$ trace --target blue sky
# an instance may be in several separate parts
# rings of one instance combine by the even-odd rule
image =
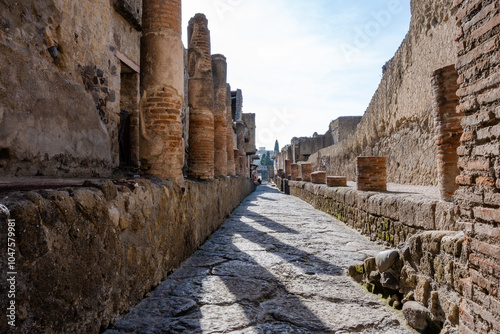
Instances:
[[[329,122],[341,116],[363,115],[381,79],[383,66],[395,53],[407,33],[410,20],[410,0],[365,0],[361,1],[325,0],[183,0],[183,39],[186,46],[186,30],[189,19],[197,13],[204,13],[208,18],[212,44],[212,53],[223,53],[228,59],[228,81],[234,89],[242,89],[244,99],[243,110],[248,113],[256,113],[257,128],[256,145],[272,149],[277,138],[281,147],[289,143],[292,137],[311,136],[314,132],[325,133]]]

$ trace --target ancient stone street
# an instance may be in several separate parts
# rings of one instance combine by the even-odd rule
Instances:
[[[262,185],[243,202],[225,223],[195,254],[153,291],[125,317],[105,334],[130,333],[316,333],[414,333],[404,323],[403,316],[383,305],[383,301],[355,284],[346,274],[349,265],[357,264],[383,249],[326,214],[322,213],[296,197],[285,195],[269,185]]]

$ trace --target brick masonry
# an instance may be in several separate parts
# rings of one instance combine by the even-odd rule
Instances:
[[[212,66],[212,62],[210,48],[210,33],[208,29],[208,21],[204,14],[197,14],[189,21],[188,34],[188,66],[189,80],[188,84],[189,96],[188,101],[190,109],[189,130],[189,145],[188,168],[187,173],[189,178],[203,180],[210,180],[214,178],[214,94]]]
[[[292,174],[291,167],[292,161],[288,159],[285,159],[285,177],[289,179],[291,179],[291,172]]]
[[[326,184],[327,182],[327,173],[323,171],[319,171],[311,173],[311,182],[315,184]]]
[[[498,294],[500,283],[500,268],[498,264],[500,260],[500,198],[498,194],[500,186],[500,130],[500,77],[498,69],[500,65],[499,49],[500,21],[500,4],[496,1],[455,0],[457,25],[455,34],[458,56],[457,66],[459,87],[457,94],[460,100],[458,110],[466,114],[461,123],[464,132],[461,138],[458,150],[460,174],[456,179],[460,186],[456,193],[457,210],[463,223],[466,234],[466,245],[468,253],[468,276],[463,282],[464,299],[460,305],[460,329],[462,333],[500,333],[500,298]]]
[[[227,65],[226,58],[222,55],[212,55],[212,66],[214,90],[214,169],[215,177],[224,177],[228,175],[227,129]]]
[[[327,176],[327,185],[330,187],[346,187],[347,185],[347,178],[344,176]]]
[[[312,182],[311,181],[312,165],[308,163],[305,163],[301,164],[301,169],[302,181],[308,182]]]
[[[386,157],[358,157],[356,161],[356,175],[357,189],[364,191],[387,191],[387,180]]]
[[[232,113],[231,102],[231,88],[229,84],[227,84],[226,97],[226,139],[227,161],[228,176],[235,176],[236,174],[234,152],[234,137],[233,139],[234,134]]]
[[[297,163],[292,163],[291,166],[291,180],[296,180],[299,176],[300,178],[300,165],[296,164]]]
[[[458,75],[454,64],[435,71],[432,78],[432,82],[435,100],[434,105],[434,120],[436,132],[437,158],[438,186],[440,189],[442,200],[451,201],[454,193],[458,188],[455,178],[459,175],[457,150],[463,131],[461,125],[461,121],[464,115],[464,112],[457,112],[458,99],[456,92],[458,89]]]
[[[184,59],[181,38],[181,6],[180,1],[168,1],[150,0],[144,2],[143,11],[143,32],[142,43],[144,50],[141,54],[141,89],[142,93],[141,107],[140,152],[141,170],[144,175],[152,175],[177,181],[183,181],[182,169],[184,162],[184,144],[182,136],[183,130],[181,117],[182,113],[184,80]]]

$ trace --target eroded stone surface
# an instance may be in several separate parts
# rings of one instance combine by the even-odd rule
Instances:
[[[219,230],[178,270],[159,286],[129,314],[105,333],[112,334],[132,332],[149,333],[323,333],[413,333],[404,323],[403,316],[383,306],[379,299],[357,286],[345,274],[348,267],[380,252],[380,246],[376,245],[327,215],[319,211],[297,198],[285,195],[270,186],[260,186],[256,192],[247,198]]]

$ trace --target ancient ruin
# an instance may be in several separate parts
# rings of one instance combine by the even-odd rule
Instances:
[[[500,212],[498,170],[499,87],[498,62],[500,27],[500,6],[496,1],[439,0],[412,1],[412,18],[409,32],[396,54],[385,66],[381,83],[360,123],[342,140],[320,149],[302,149],[317,141],[318,135],[308,139],[294,139],[277,154],[275,164],[277,188],[288,191],[341,220],[377,241],[397,249],[378,255],[350,268],[349,273],[370,291],[386,294],[390,306],[402,309],[409,324],[417,330],[439,333],[500,333],[500,317],[498,296],[500,248],[499,230]],[[299,164],[313,164],[312,182],[294,182],[293,167]],[[343,185],[334,183],[341,178],[349,181]],[[323,184],[323,173],[327,174],[327,185]],[[292,178],[288,173],[292,165]]]
[[[182,45],[181,0],[0,1],[0,237],[2,246],[0,282],[1,333],[197,332],[296,332],[319,333],[361,331],[410,333],[406,324],[423,333],[500,334],[500,33],[500,2],[493,0],[411,0],[412,15],[409,32],[392,59],[385,65],[379,86],[362,117],[345,116],[332,121],[324,134],[291,139],[290,144],[274,152],[274,164],[267,171],[274,184],[256,187],[256,113],[243,113],[243,90],[231,90],[227,75],[231,62],[222,54],[212,54],[209,17],[198,13],[188,22],[188,45]],[[384,307],[373,293],[386,299]],[[370,314],[369,322],[359,314]],[[388,312],[388,306],[401,312]]]
[[[187,258],[219,227],[230,213],[254,188],[250,173],[255,136],[255,113],[248,116],[242,111],[242,90],[236,91],[238,108],[231,103],[231,92],[226,79],[227,64],[224,55],[211,55],[208,21],[203,14],[195,15],[188,26],[189,44],[185,48],[181,40],[181,1],[150,0],[79,2],[52,0],[49,1],[0,2],[0,45],[2,62],[0,73],[0,165],[3,173],[0,183],[1,238],[17,232],[16,245],[16,284],[8,286],[6,270],[1,272],[1,291],[15,287],[15,299],[2,296],[1,307],[5,310],[15,301],[14,326],[0,320],[0,332],[26,332],[96,333],[118,319]],[[239,173],[234,170],[234,149],[238,151]],[[7,257],[1,256],[2,269],[7,267]]]

